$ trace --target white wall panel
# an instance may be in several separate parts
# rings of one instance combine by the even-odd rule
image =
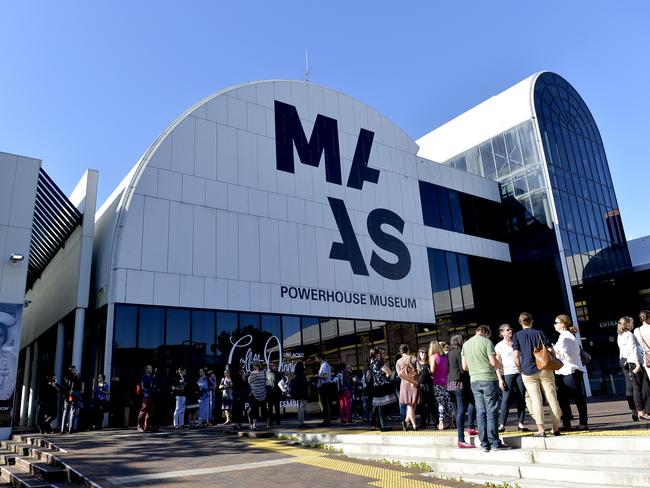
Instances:
[[[158,197],[158,169],[151,166],[146,168],[141,177],[136,190],[136,193],[141,195],[154,197]]]
[[[154,303],[158,305],[173,306],[178,306],[181,304],[180,297],[180,275],[176,274],[162,273],[154,273]]]
[[[211,207],[221,209],[228,209],[228,204],[227,183],[221,182],[222,181],[205,180],[205,205]]]
[[[204,278],[202,277],[180,275],[180,302],[185,307],[204,308]]]
[[[153,304],[153,282],[154,274],[155,273],[135,270],[128,270],[126,277],[126,301],[130,303]]]
[[[258,217],[247,215],[240,215],[238,228],[239,236],[239,278],[248,281],[259,281],[260,277],[260,264],[259,260],[260,254],[259,221]]]
[[[196,119],[193,117],[187,117],[176,127],[172,134],[172,149],[171,170],[184,174],[194,174],[195,132],[195,123]]]
[[[204,178],[217,179],[216,165],[217,151],[217,126],[214,122],[200,119],[196,119],[195,158],[195,175]]]
[[[174,202],[170,202],[168,265],[168,272],[191,275],[193,268],[193,229],[194,225],[193,212],[193,208],[191,205]]]
[[[241,130],[237,131],[238,150],[237,169],[237,181],[238,185],[255,188],[258,188],[258,173],[257,146],[256,148],[257,137],[254,133]]]
[[[260,281],[267,282],[276,283],[280,281],[280,256],[279,233],[279,223],[275,220],[264,218],[259,219],[260,265]]]
[[[237,129],[229,126],[218,124],[217,127],[217,179],[221,181],[232,183],[237,183]]]
[[[168,264],[169,222],[169,211],[170,201],[156,198],[144,198],[144,218],[142,224],[142,246],[143,251],[141,259],[141,268],[145,270],[162,272],[166,272]],[[133,241],[134,247],[137,241]],[[134,232],[130,228],[129,232]],[[125,247],[133,247],[130,245]]]
[[[204,305],[206,308],[219,309],[223,310],[228,308],[228,289],[227,285],[228,281],[224,279],[205,278],[204,287]]]
[[[164,170],[158,170],[158,197],[168,200],[181,201],[182,197],[183,179],[183,175],[175,172]]]
[[[193,257],[193,275],[213,277],[217,275],[217,227],[216,210],[211,208],[195,206],[193,207],[194,215]]]
[[[183,175],[182,182],[182,202],[198,205],[205,205],[205,179],[188,175]]]
[[[232,212],[217,210],[217,276],[225,278],[234,279],[238,277],[239,252],[238,233],[238,221],[237,214]]]
[[[124,242],[128,242],[129,246],[121,246],[120,251],[119,260],[126,267],[139,270],[141,266],[143,239],[143,229],[147,227],[143,225],[144,221],[143,217],[145,204],[145,200],[157,200],[139,195],[135,195],[132,200],[128,210],[125,216],[127,223],[122,229],[120,239]]]

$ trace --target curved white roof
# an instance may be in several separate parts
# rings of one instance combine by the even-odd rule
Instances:
[[[534,118],[535,114],[533,92],[536,80],[544,72],[539,72],[525,79],[499,94],[490,98],[420,138],[416,141],[420,148],[418,155],[434,161],[443,162],[505,131],[522,122]]]

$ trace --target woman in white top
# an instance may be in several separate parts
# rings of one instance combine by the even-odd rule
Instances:
[[[643,355],[637,339],[631,331],[633,330],[633,318],[626,316],[619,318],[617,330],[617,344],[619,348],[619,357],[620,365],[623,371],[626,387],[626,396],[630,410],[632,411],[632,419],[639,422],[639,417],[650,421],[650,416],[646,415],[647,410],[643,398],[643,385],[646,375],[642,368],[642,363]]]
[[[555,329],[559,334],[558,340],[554,347],[555,354],[563,363],[563,367],[556,371],[556,382],[559,404],[562,412],[563,430],[571,430],[572,415],[569,400],[573,397],[579,414],[579,424],[575,430],[588,430],[587,406],[584,392],[583,371],[584,367],[580,358],[580,347],[574,335],[578,330],[572,326],[571,320],[567,315],[561,314],[556,317],[554,324]]]
[[[512,345],[513,331],[512,327],[508,324],[502,324],[499,328],[499,334],[502,339],[495,347],[497,360],[502,364],[503,370],[497,370],[497,374],[499,379],[499,386],[502,391],[499,420],[499,432],[504,432],[509,412],[510,405],[514,400],[516,403],[518,418],[518,431],[529,431],[524,425],[525,411],[525,389],[519,369],[515,363]]]
[[[634,330],[634,334],[640,346],[643,351],[642,360],[650,350],[650,311],[646,310],[642,310],[639,315],[641,326]],[[648,378],[650,378],[650,367],[643,360],[645,369]]]

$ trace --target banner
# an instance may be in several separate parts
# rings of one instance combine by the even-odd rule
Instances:
[[[23,304],[0,304],[0,429],[11,427],[12,423],[14,401],[14,397],[16,386],[18,359],[20,340],[20,329],[22,318]]]

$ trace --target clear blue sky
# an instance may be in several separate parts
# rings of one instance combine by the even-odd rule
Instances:
[[[648,161],[650,94],[650,2],[555,1],[335,1],[215,1],[168,2],[156,1],[66,2],[4,2],[0,8],[0,150],[43,159],[44,167],[65,192],[69,192],[87,167],[100,170],[100,201],[104,200],[162,130],[189,106],[211,93],[236,83],[266,79],[302,79],[305,47],[309,49],[312,81],[344,92],[376,108],[416,138],[539,70],[553,70],[566,78],[586,100],[601,130],[628,238],[650,234],[648,187],[650,168]]]

